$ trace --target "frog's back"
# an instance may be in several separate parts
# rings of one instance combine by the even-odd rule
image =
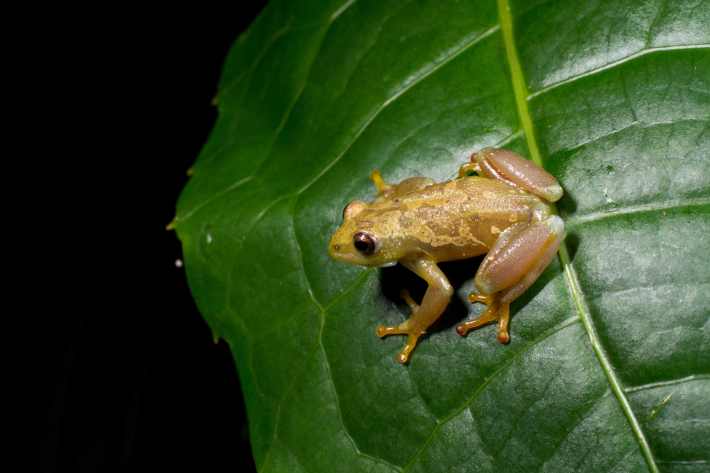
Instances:
[[[425,228],[425,233],[437,236],[439,241],[449,240],[459,247],[466,246],[465,256],[484,253],[491,247],[501,232],[514,223],[531,221],[533,211],[542,203],[537,197],[497,181],[476,176],[470,176],[439,183],[434,183],[420,189],[402,194],[384,204],[397,208],[401,213],[401,222]]]
[[[497,214],[514,215],[520,215],[519,220],[528,215],[533,207],[537,207],[542,202],[537,197],[496,180],[475,176],[468,176],[458,179],[432,184],[416,191],[408,192],[396,200],[405,207],[429,206],[446,207],[467,217],[493,217]]]

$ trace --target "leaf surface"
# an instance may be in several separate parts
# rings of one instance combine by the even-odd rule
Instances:
[[[416,1],[273,1],[234,46],[227,59],[217,99],[220,116],[180,198],[175,224],[183,246],[188,277],[197,304],[216,335],[229,341],[245,394],[255,459],[261,472],[644,471],[699,472],[710,468],[710,1]],[[329,261],[326,246],[347,202],[374,196],[368,173],[378,167],[389,182],[421,174],[440,180],[452,178],[471,152],[489,145],[517,149],[559,178],[567,194],[557,205],[569,232],[559,257],[512,307],[511,344],[498,345],[491,326],[459,338],[452,325],[482,310],[465,302],[478,259],[442,265],[457,287],[456,301],[416,350],[409,366],[394,363],[402,338],[377,339],[373,331],[378,323],[396,324],[409,314],[396,295],[401,286],[422,290],[422,283],[401,269],[374,270]]]

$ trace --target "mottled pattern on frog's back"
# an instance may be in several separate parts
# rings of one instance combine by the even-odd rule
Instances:
[[[393,198],[386,198],[371,205],[370,210],[377,213],[383,226],[378,230],[388,234],[408,235],[417,241],[409,244],[418,244],[422,251],[433,255],[440,261],[460,259],[486,253],[501,232],[514,223],[530,221],[533,209],[542,203],[535,196],[490,179],[472,176],[429,185],[406,193],[399,193],[397,188],[392,189]]]

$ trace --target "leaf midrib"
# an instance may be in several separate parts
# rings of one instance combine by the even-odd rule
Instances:
[[[576,272],[571,262],[565,241],[563,241],[558,252],[560,261],[564,272],[566,285],[589,339],[593,350],[609,383],[611,389],[618,401],[628,421],[650,471],[654,473],[659,473],[658,468],[649,444],[624,392],[619,379],[614,370],[607,356],[592,320],[590,312]],[[528,101],[529,95],[517,52],[513,31],[513,23],[508,0],[497,0],[499,19],[508,62],[518,115],[522,124],[532,161],[544,168],[544,164],[538,147],[531,116],[528,107]],[[553,204],[554,213],[558,214],[557,207]]]

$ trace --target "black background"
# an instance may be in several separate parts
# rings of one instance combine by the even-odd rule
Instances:
[[[81,235],[95,243],[80,250],[92,265],[69,278],[67,261],[59,261],[60,276],[69,285],[52,300],[54,325],[48,324],[49,346],[37,375],[45,384],[39,404],[39,414],[47,413],[40,448],[41,471],[64,472],[170,470],[217,471],[254,471],[242,395],[231,354],[223,341],[216,345],[189,292],[183,268],[175,267],[182,251],[175,235],[164,228],[174,215],[176,199],[187,180],[186,172],[204,143],[218,113],[211,103],[229,46],[263,8],[264,0],[217,10],[215,5],[197,5],[158,12],[127,11],[107,33],[96,20],[89,35],[82,33],[79,43],[92,46],[79,60],[87,68],[79,80],[96,87],[98,100],[86,92],[91,105],[83,118],[111,132],[90,147],[91,187],[75,194],[81,202],[106,199],[106,205],[87,209],[81,218],[89,229]],[[56,302],[65,303],[66,310],[57,310]]]

